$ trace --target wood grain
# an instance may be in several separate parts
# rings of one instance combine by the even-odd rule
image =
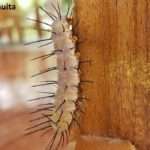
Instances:
[[[76,19],[81,21],[76,29],[79,39],[85,42],[78,44],[78,48],[81,54],[81,60],[92,60],[92,64],[80,64],[81,72],[81,80],[91,80],[95,82],[93,84],[85,83],[81,85],[82,93],[80,94],[84,95],[90,99],[86,104],[86,113],[82,116],[81,123],[81,134],[90,134],[114,137],[130,140],[140,150],[150,150],[150,101],[150,33],[150,0],[139,0],[141,1],[133,0],[87,0],[89,1],[81,0],[76,1],[75,13]]]
[[[81,136],[78,140],[76,147],[76,150],[136,150],[135,148],[129,141],[111,138],[102,137],[90,136]]]

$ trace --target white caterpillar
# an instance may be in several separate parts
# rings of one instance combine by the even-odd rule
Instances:
[[[45,9],[41,8],[44,12],[48,14],[53,20],[53,22],[51,26],[51,29],[52,35],[50,39],[42,40],[37,41],[28,43],[26,44],[31,44],[33,43],[46,41],[50,40],[47,44],[43,45],[41,46],[45,46],[48,44],[52,44],[51,43],[51,39],[53,41],[55,50],[51,53],[47,55],[41,56],[34,59],[38,59],[51,57],[52,55],[56,55],[57,59],[57,66],[52,67],[39,73],[34,75],[35,76],[41,75],[41,74],[53,71],[53,70],[57,70],[58,72],[58,80],[56,81],[46,81],[42,84],[39,86],[43,86],[47,84],[57,84],[58,86],[56,93],[50,93],[49,91],[49,96],[34,98],[36,99],[32,99],[32,101],[45,99],[49,99],[54,98],[54,102],[50,100],[48,103],[41,105],[44,107],[39,109],[35,112],[42,112],[40,117],[33,120],[31,121],[36,121],[44,118],[48,120],[43,122],[42,122],[31,127],[27,129],[27,130],[31,131],[27,134],[30,134],[47,129],[47,128],[51,128],[54,130],[54,134],[52,138],[50,143],[47,148],[50,150],[53,149],[59,149],[67,136],[69,135],[69,130],[72,124],[72,123],[75,119],[75,114],[77,109],[76,106],[78,99],[79,99],[78,94],[78,87],[80,82],[78,70],[79,65],[79,61],[77,56],[76,55],[76,38],[77,37],[73,36],[72,30],[72,26],[69,21],[71,20],[67,12],[67,16],[62,16],[60,11],[59,4],[57,5],[59,6],[52,5],[54,9],[55,9],[57,13],[57,17],[52,14],[49,14]],[[56,138],[57,140],[59,136],[59,142],[56,143]],[[42,24],[43,22],[38,21]]]

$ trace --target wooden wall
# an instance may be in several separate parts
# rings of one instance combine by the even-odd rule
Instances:
[[[77,28],[79,40],[84,41],[78,45],[79,50],[81,54],[81,60],[92,60],[92,64],[81,64],[81,76],[82,80],[91,80],[95,82],[93,84],[87,83],[81,85],[83,92],[80,94],[84,95],[90,99],[86,104],[86,111],[81,120],[81,134],[90,134],[114,137],[131,140],[139,150],[150,150],[150,0],[87,0],[89,1],[81,0],[75,0],[76,6],[75,10],[76,16],[76,20],[80,20],[79,24]]]

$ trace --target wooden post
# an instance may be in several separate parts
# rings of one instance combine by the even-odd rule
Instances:
[[[150,1],[146,0],[87,0],[89,1],[82,0],[76,0],[75,3],[76,4],[75,11],[76,20],[79,20],[80,22],[77,28],[79,40],[84,40],[84,42],[79,44],[78,47],[81,54],[81,60],[91,60],[93,64],[81,64],[81,80],[91,80],[95,82],[93,84],[85,83],[81,85],[83,93],[81,94],[91,99],[86,102],[86,111],[81,120],[81,134],[88,134],[115,137],[129,140],[135,144],[140,150],[148,150],[150,147],[150,96],[150,80],[149,76],[150,72],[150,21]]]

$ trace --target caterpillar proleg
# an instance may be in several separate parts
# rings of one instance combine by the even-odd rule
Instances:
[[[35,98],[30,101],[38,101],[46,99],[50,100],[46,103],[39,104],[39,108],[31,114],[40,113],[40,116],[31,120],[31,122],[39,121],[41,122],[27,129],[28,134],[30,134],[41,131],[44,131],[50,128],[55,132],[49,143],[46,150],[56,150],[61,148],[68,141],[69,131],[74,120],[78,124],[79,124],[77,120],[75,115],[77,110],[82,112],[78,104],[78,100],[80,103],[82,99],[87,99],[84,97],[78,97],[78,88],[80,81],[78,69],[79,67],[79,59],[76,53],[76,45],[77,37],[73,36],[72,25],[71,23],[72,19],[72,5],[68,10],[65,16],[62,15],[60,7],[60,4],[57,0],[57,5],[54,5],[54,3],[51,3],[52,8],[54,9],[56,13],[49,12],[40,6],[40,9],[45,13],[46,13],[53,22],[54,23],[50,24],[37,20],[31,19],[32,21],[36,21],[39,23],[44,24],[50,27],[46,32],[51,32],[51,37],[46,39],[42,39],[40,40],[27,43],[25,44],[32,44],[46,42],[39,47],[43,47],[53,43],[54,45],[54,51],[48,54],[41,56],[39,56],[33,59],[34,60],[42,59],[43,60],[51,58],[51,56],[55,55],[57,60],[57,66],[52,66],[32,76],[33,77],[39,76],[47,73],[48,72],[58,71],[58,80],[56,81],[51,80],[43,81],[39,84],[32,86],[35,87],[48,85],[57,86],[56,94],[50,91],[48,92],[41,92],[47,96],[43,96]],[[84,61],[80,63],[87,63]]]

